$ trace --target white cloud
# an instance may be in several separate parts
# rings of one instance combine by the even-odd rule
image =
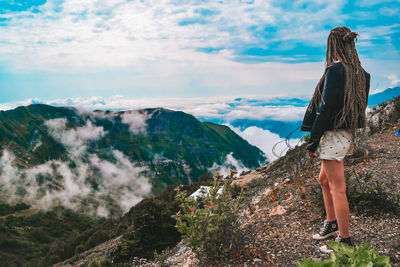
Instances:
[[[359,6],[366,7],[370,7],[378,4],[387,3],[396,3],[396,2],[400,3],[400,1],[398,0],[358,0],[357,3]]]
[[[53,136],[64,144],[70,147],[70,151],[76,156],[81,155],[86,149],[86,144],[90,141],[95,140],[105,135],[106,133],[102,127],[93,126],[91,121],[87,119],[85,126],[68,129],[66,127],[67,120],[64,118],[58,118],[54,119],[48,120],[44,123],[48,127],[49,131]]]
[[[32,104],[33,99],[25,99],[27,100],[13,102],[3,103],[0,104],[0,110],[8,110],[13,109],[19,106],[25,106],[31,104]]]
[[[398,63],[391,60],[379,61],[367,58],[361,58],[361,61],[365,70],[371,74],[370,88],[371,92],[377,89],[381,89],[385,90],[390,87],[393,87],[391,79],[388,79],[388,74],[392,74],[395,70],[399,69]]]
[[[373,94],[375,94],[380,93],[384,91],[384,89],[374,89],[370,91],[370,95]]]
[[[232,121],[238,119],[244,119],[257,120],[261,121],[266,119],[270,119],[284,121],[297,121],[301,119],[304,114],[304,107],[297,107],[289,105],[279,106],[244,106],[246,105],[229,110],[230,111],[224,115],[224,119],[227,121]]]
[[[243,130],[237,127],[233,127],[233,126],[229,124],[224,124],[231,128],[234,132],[247,141],[251,144],[259,148],[266,156],[269,162],[271,162],[276,159],[285,155],[289,148],[292,148],[302,143],[301,139],[289,139],[287,140],[272,132],[268,130],[265,130],[255,126],[251,126]],[[214,163],[212,167],[208,170],[213,173],[218,172],[224,176],[229,175],[231,169],[237,170],[239,175],[243,171],[249,170],[240,162],[233,157],[233,153],[231,153],[226,156],[225,162],[221,165]]]
[[[329,31],[326,26],[347,24],[352,14],[344,14],[347,1],[298,0],[289,6],[271,0],[257,1],[158,1],[117,1],[65,0],[61,1],[48,1],[45,5],[38,7],[39,13],[24,12],[6,14],[10,19],[0,35],[0,60],[7,72],[20,74],[33,73],[47,76],[36,83],[50,90],[54,85],[43,86],[49,79],[46,72],[73,75],[77,79],[70,86],[75,87],[75,96],[85,90],[96,88],[111,91],[129,89],[132,95],[167,95],[171,96],[224,95],[232,95],[244,92],[267,95],[273,91],[303,93],[309,92],[322,74],[323,62],[287,64],[275,62],[244,64],[235,61],[242,55],[240,51],[253,47],[263,48],[274,53],[268,59],[289,61],[302,55],[314,57],[309,52],[310,47],[325,47]],[[398,30],[398,24],[378,27],[360,27],[356,29],[361,35],[358,45],[367,47],[373,44],[372,40],[389,39],[386,49],[366,53],[371,57],[381,53],[390,53],[392,60],[397,65],[398,52],[389,36]],[[199,7],[216,11],[213,16],[202,16],[195,12]],[[186,19],[198,19],[206,21],[183,26],[178,24]],[[218,48],[213,54],[198,52],[197,48]],[[286,52],[298,47],[298,54]],[[384,62],[378,62],[378,68],[385,68]],[[111,73],[123,76],[115,78]],[[366,14],[375,14],[371,9]],[[328,25],[326,17],[330,18]]]
[[[118,205],[123,212],[127,212],[131,207],[141,200],[151,192],[151,184],[149,178],[143,175],[150,172],[147,166],[139,166],[135,163],[130,161],[121,151],[112,150],[110,156],[113,160],[100,159],[96,154],[88,154],[88,162],[85,156],[88,152],[86,148],[88,142],[96,140],[106,134],[103,128],[95,126],[88,120],[84,126],[73,129],[66,129],[66,119],[53,119],[47,121],[46,125],[52,135],[66,146],[70,161],[52,160],[29,168],[21,169],[15,164],[17,160],[11,151],[4,149],[0,158],[0,191],[8,196],[8,202],[25,201],[31,203],[36,208],[46,210],[56,205],[61,205],[76,210],[83,210],[91,214],[96,214],[100,216],[106,216],[110,215],[109,203],[103,199],[112,199],[113,204]],[[83,201],[89,198],[95,202],[91,201],[82,205]],[[72,161],[76,167],[70,167]],[[93,188],[93,184],[98,184],[97,188]]]
[[[115,164],[108,161],[99,159],[97,155],[91,154],[89,159],[92,166],[98,168],[104,180],[100,185],[101,189],[100,191],[109,192],[113,192],[115,198],[118,196],[118,201],[125,212],[141,200],[143,199],[143,196],[151,192],[151,184],[148,179],[141,174],[144,171],[148,170],[148,168],[144,166],[140,167],[135,165],[121,152],[117,150],[112,151],[117,162]]]
[[[146,120],[150,117],[147,113],[143,114],[136,111],[127,111],[122,114],[121,119],[122,117],[122,122],[128,124],[129,126],[130,131],[134,134],[146,133],[146,126],[147,128]]]
[[[352,29],[358,31],[360,35],[358,39],[361,40],[378,40],[382,38],[383,37],[395,34],[400,26],[400,24],[391,24],[393,25],[377,26],[374,27],[358,26],[359,27]]]
[[[280,18],[283,12],[280,8],[276,8],[268,1],[256,1],[250,4],[243,4],[240,0],[221,3],[200,3],[189,1],[175,5],[166,1],[84,1],[64,0],[61,12],[54,12],[54,4],[50,1],[40,7],[42,13],[30,14],[22,19],[19,14],[10,15],[12,20],[0,37],[0,59],[13,62],[14,71],[43,70],[54,72],[80,72],[84,70],[106,70],[110,68],[129,69],[134,75],[132,80],[136,85],[145,83],[149,88],[153,82],[158,86],[168,84],[177,85],[176,77],[181,78],[180,84],[194,77],[208,77],[201,80],[204,86],[223,86],[225,79],[225,84],[259,85],[281,77],[281,72],[276,70],[295,69],[302,75],[294,74],[298,79],[305,80],[309,74],[305,71],[306,65],[264,64],[250,65],[231,62],[234,50],[245,44],[259,45],[261,39],[248,29],[255,25],[261,28],[270,25],[277,25],[276,18]],[[294,31],[278,31],[276,38],[311,40],[324,43],[320,38],[324,33],[308,27],[295,27]],[[317,16],[303,16],[305,11],[298,13],[284,12],[290,23],[297,24],[297,19],[318,20]],[[199,18],[207,20],[207,24],[193,24],[179,27],[178,23],[186,18]],[[220,11],[214,16],[201,17],[193,12],[199,8],[205,8]],[[210,55],[194,51],[200,47],[223,47],[219,53]],[[330,4],[323,12],[333,12],[338,8],[333,8],[336,4]],[[264,43],[277,40],[263,39]],[[287,78],[292,79],[294,75],[290,74]],[[102,11],[106,16],[99,15]],[[232,82],[226,83],[231,78]]]
[[[289,147],[293,147],[299,143],[299,139],[289,139],[287,144],[284,138],[279,137],[279,135],[271,132],[269,130],[265,130],[258,127],[253,126],[249,127],[242,131],[238,128],[228,124],[225,124],[228,126],[237,134],[250,143],[250,144],[255,146],[262,150],[267,157],[267,159],[271,162],[277,158],[278,155],[280,157],[285,155]]]
[[[386,7],[382,7],[379,11],[380,14],[386,16],[398,16],[396,17],[400,16],[400,9],[398,8],[392,8]]]
[[[90,191],[89,187],[82,182],[86,172],[81,168],[79,173],[75,174],[70,170],[65,162],[52,160],[40,165],[25,169],[20,169],[16,166],[14,154],[5,148],[0,159],[0,164],[2,170],[0,177],[0,183],[3,193],[9,196],[8,201],[11,202],[21,200],[33,203],[35,207],[45,210],[55,205],[62,205],[76,210],[79,202],[78,198],[87,196]],[[42,185],[39,185],[40,181],[36,179],[38,174],[44,177],[58,174],[62,174],[62,180],[56,179],[54,184],[44,180]],[[21,197],[20,192],[25,191],[27,192]],[[85,169],[85,165],[81,166]],[[56,190],[48,189],[52,188]]]
[[[225,161],[221,164],[213,163],[213,164],[209,169],[208,167],[208,171],[214,174],[218,173],[217,172],[221,175],[225,176],[230,175],[230,170],[236,170],[237,172],[236,176],[240,175],[241,172],[246,171],[248,170],[241,161],[234,158],[233,156],[233,152],[230,153],[225,156]]]
[[[396,74],[392,74],[388,75],[385,77],[391,81],[391,85],[390,83],[391,87],[393,87],[398,86],[400,82],[400,80]]]
[[[274,101],[281,99],[288,99],[287,95],[283,94],[269,97],[261,96],[249,96],[248,98],[239,100],[238,98],[230,96],[218,97],[175,98],[125,98],[121,96],[108,97],[74,98],[50,100],[43,100],[35,99],[34,102],[38,102],[46,104],[59,106],[70,105],[79,108],[82,113],[86,110],[104,109],[119,110],[132,110],[161,107],[170,109],[183,111],[193,115],[198,118],[209,119],[219,119],[223,121],[231,122],[238,119],[261,120],[268,120],[297,121],[302,119],[306,107],[292,105],[289,103],[285,105],[277,105]],[[123,122],[130,125],[132,132],[145,131],[145,123],[149,115],[144,114],[140,115],[134,110],[123,115]],[[14,108],[20,105],[27,105],[34,100],[19,102],[5,103],[0,106],[0,110],[6,110]],[[117,114],[112,112],[106,115],[103,111],[98,111],[92,115],[97,116],[106,117],[111,119]],[[306,99],[303,95],[298,98]],[[293,94],[292,98],[297,97]]]

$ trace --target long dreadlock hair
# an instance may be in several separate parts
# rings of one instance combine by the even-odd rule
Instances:
[[[362,121],[362,125],[365,125],[366,115],[365,117],[366,101],[366,83],[364,71],[361,65],[355,45],[354,39],[357,39],[358,33],[352,31],[346,27],[337,27],[331,30],[327,42],[327,47],[325,67],[325,71],[318,83],[315,90],[308,109],[316,108],[318,111],[319,102],[322,100],[320,88],[325,79],[327,67],[333,64],[334,60],[339,58],[343,64],[345,72],[344,101],[344,106],[340,113],[341,116],[335,120],[335,130],[341,125],[346,125],[346,128],[350,129],[354,137],[360,118]]]

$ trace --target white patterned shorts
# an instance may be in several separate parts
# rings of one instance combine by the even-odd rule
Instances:
[[[353,148],[353,142],[352,135],[350,131],[346,129],[338,129],[336,130],[326,131],[322,136],[315,152],[321,160],[322,159],[331,160],[342,161],[347,154],[352,152]]]

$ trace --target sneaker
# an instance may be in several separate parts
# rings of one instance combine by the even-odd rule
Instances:
[[[351,237],[343,238],[341,236],[337,236],[337,238],[335,240],[336,242],[345,243],[350,246],[354,247],[354,245],[352,241]],[[324,246],[319,247],[319,250],[324,253],[328,253],[328,254],[332,252],[333,250],[328,247],[327,245],[322,245]]]
[[[336,220],[334,221],[329,221],[325,220],[324,223],[324,225],[320,232],[318,234],[314,234],[312,237],[313,239],[318,240],[322,240],[334,235],[337,235],[338,231],[338,225]]]

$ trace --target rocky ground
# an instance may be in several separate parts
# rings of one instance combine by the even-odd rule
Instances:
[[[98,259],[103,257],[110,253],[116,246],[116,245],[121,237],[120,235],[119,237],[109,240],[97,246],[92,249],[85,251],[74,257],[64,261],[57,264],[54,264],[53,267],[70,266],[88,265],[93,259]]]
[[[311,238],[312,234],[316,233],[322,225],[324,217],[318,191],[319,187],[317,179],[321,162],[316,159],[311,159],[306,156],[304,146],[292,150],[284,157],[238,178],[235,182],[239,184],[246,184],[248,188],[246,203],[241,212],[241,228],[245,234],[245,241],[242,252],[231,253],[231,256],[212,263],[213,266],[295,266],[296,262],[304,258],[323,259],[328,257],[318,251],[318,247],[326,243],[326,241],[316,241]],[[390,196],[400,192],[400,137],[394,136],[395,126],[371,135],[366,141],[363,152],[346,157],[345,162],[345,171],[347,175],[355,175],[361,179],[368,174],[373,181],[381,182],[384,189]],[[358,210],[354,202],[350,219],[351,232],[355,243],[369,243],[382,254],[390,256],[393,266],[400,266],[400,215],[395,212],[382,212],[378,209]],[[180,243],[177,247],[170,251],[166,264],[172,266],[200,266],[192,251]]]

